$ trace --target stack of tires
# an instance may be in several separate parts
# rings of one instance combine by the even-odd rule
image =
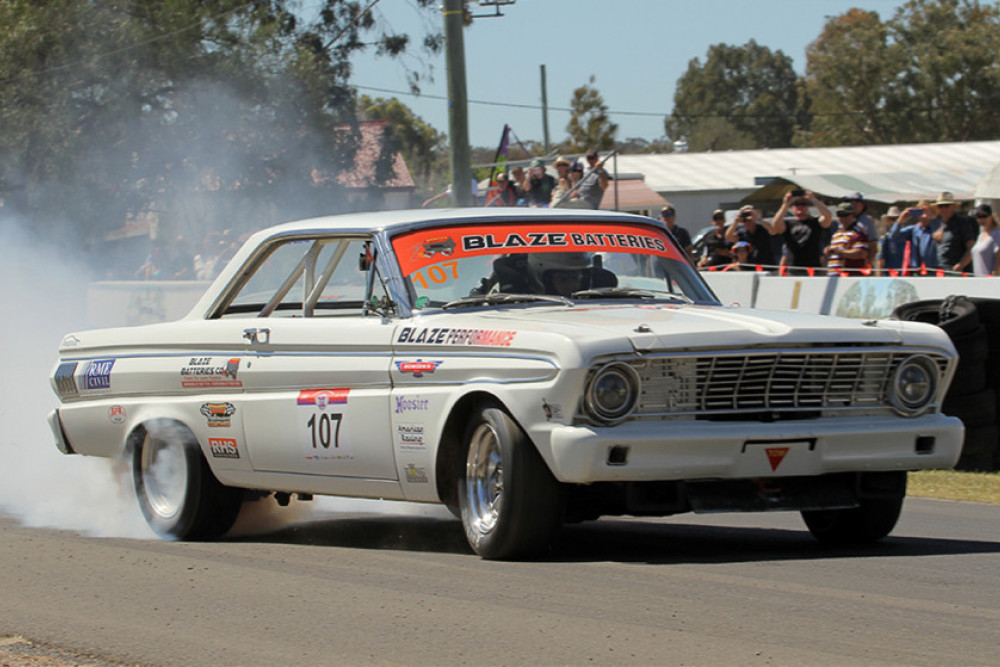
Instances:
[[[963,451],[956,469],[970,471],[995,471],[1000,465],[1000,431],[997,420],[1000,385],[1000,300],[986,299],[972,299],[962,296],[951,296],[944,299],[918,301],[899,306],[893,313],[893,317],[901,320],[925,322],[938,325],[949,335],[959,355],[958,366],[942,407],[944,413],[962,420],[966,428]]]

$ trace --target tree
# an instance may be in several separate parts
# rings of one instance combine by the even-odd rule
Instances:
[[[704,65],[696,58],[691,60],[686,72],[678,81],[674,98],[674,109],[665,122],[666,134],[675,139],[686,138],[691,150],[712,150],[786,147],[791,146],[798,122],[799,95],[791,59],[780,51],[773,52],[751,40],[743,46],[715,45],[710,47]]]
[[[7,0],[0,4],[0,113],[0,196],[43,226],[46,220],[63,219],[96,238],[142,209],[159,208],[163,218],[247,229],[273,220],[335,209],[345,200],[323,175],[335,174],[351,163],[358,143],[355,94],[350,82],[350,55],[369,46],[391,57],[407,49],[408,37],[386,32],[360,3],[346,0],[324,0],[315,21],[305,26],[289,8],[291,0],[65,0]],[[431,0],[417,0],[428,8]]]
[[[983,140],[1000,138],[1000,9],[995,5],[980,5],[977,0],[910,0],[888,21],[882,22],[876,13],[853,10],[829,20],[819,38],[807,49],[807,81],[814,117],[809,143],[816,145],[870,144]]]
[[[445,136],[439,132],[420,117],[414,115],[411,109],[397,99],[372,98],[364,95],[359,98],[359,108],[362,115],[367,119],[388,121],[391,144],[387,148],[399,150],[403,157],[420,190],[425,192],[440,187],[441,175],[448,170],[448,157],[444,144]]]
[[[571,117],[566,129],[569,135],[566,152],[581,152],[591,148],[599,150],[608,150],[615,147],[614,137],[618,128],[617,124],[611,123],[608,114],[608,108],[599,92],[594,86],[596,79],[591,74],[588,84],[575,89],[571,101]]]

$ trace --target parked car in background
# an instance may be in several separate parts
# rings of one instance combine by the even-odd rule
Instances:
[[[486,558],[515,558],[545,551],[563,523],[621,514],[652,516],[694,511],[800,511],[813,535],[825,543],[870,542],[889,534],[899,516],[909,470],[951,467],[959,457],[963,425],[939,411],[956,363],[954,347],[939,327],[916,322],[851,320],[723,307],[658,222],[643,217],[596,211],[470,209],[390,212],[311,219],[260,231],[246,243],[187,316],[176,322],[71,333],[63,339],[50,381],[62,404],[48,418],[61,452],[129,459],[141,511],[157,533],[179,539],[215,539],[230,529],[242,504],[274,493],[280,502],[320,494],[440,503],[459,515],[471,549]]]

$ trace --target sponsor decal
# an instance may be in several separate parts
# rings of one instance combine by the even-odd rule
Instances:
[[[399,447],[402,450],[423,450],[426,446],[424,435],[424,424],[420,423],[397,424],[397,432]]]
[[[656,255],[683,260],[682,252],[667,238],[666,231],[639,224],[621,223],[596,225],[585,223],[548,223],[525,222],[504,224],[455,226],[444,228],[415,230],[394,237],[392,243],[404,275],[409,276],[416,271],[440,262],[442,256],[457,259],[474,256],[516,252],[524,253],[558,251],[591,252],[625,252]],[[447,240],[457,240],[453,249],[447,245]]]
[[[74,376],[77,368],[77,362],[70,362],[60,364],[55,373],[54,378],[58,394],[62,397],[78,396],[78,390]]]
[[[422,467],[417,467],[410,463],[405,469],[405,475],[407,483],[428,483],[428,479],[426,473],[426,469]]]
[[[767,456],[772,471],[776,471],[789,451],[790,447],[770,447],[764,449]]]
[[[214,458],[221,458],[238,459],[240,458],[238,446],[236,440],[231,438],[209,438],[209,448]]]
[[[81,380],[81,389],[86,391],[109,392],[111,385],[111,371],[116,359],[104,359],[91,361],[84,365]]]
[[[426,361],[420,359],[410,362],[399,361],[395,362],[399,371],[403,373],[412,373],[415,378],[422,377],[424,373],[433,373],[439,365],[443,363],[443,360],[431,361]]]
[[[548,403],[546,399],[543,398],[542,405],[547,422],[553,419],[562,420],[562,413],[561,406]]]
[[[229,402],[220,402],[216,403],[205,403],[200,407],[200,411],[206,418],[208,427],[227,427],[231,426],[231,417],[236,411],[235,406]]]
[[[108,410],[108,417],[110,422],[117,425],[125,422],[126,418],[126,411],[124,407],[120,405],[112,405]]]
[[[429,399],[418,397],[397,396],[395,399],[395,404],[394,413],[399,414],[414,411],[428,411]]]
[[[297,400],[297,405],[302,406],[313,406],[323,411],[328,405],[345,404],[348,402],[348,398],[349,388],[334,388],[332,389],[313,389],[300,391]]]
[[[242,383],[237,379],[241,358],[230,358],[222,363],[214,362],[212,357],[195,357],[190,359],[187,365],[180,369],[182,387],[189,388],[234,387],[241,387]]]
[[[517,332],[510,330],[469,329],[457,328],[434,328],[402,327],[396,343],[418,343],[440,345],[460,345],[505,347],[510,346]]]

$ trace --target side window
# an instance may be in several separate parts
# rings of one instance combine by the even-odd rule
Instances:
[[[363,309],[368,282],[368,272],[361,268],[359,258],[365,253],[368,239],[332,237],[328,238],[287,241],[276,246],[260,261],[223,310],[222,316],[280,316],[303,317],[350,314],[359,314]],[[383,297],[384,293],[380,280],[374,283],[375,297]]]

